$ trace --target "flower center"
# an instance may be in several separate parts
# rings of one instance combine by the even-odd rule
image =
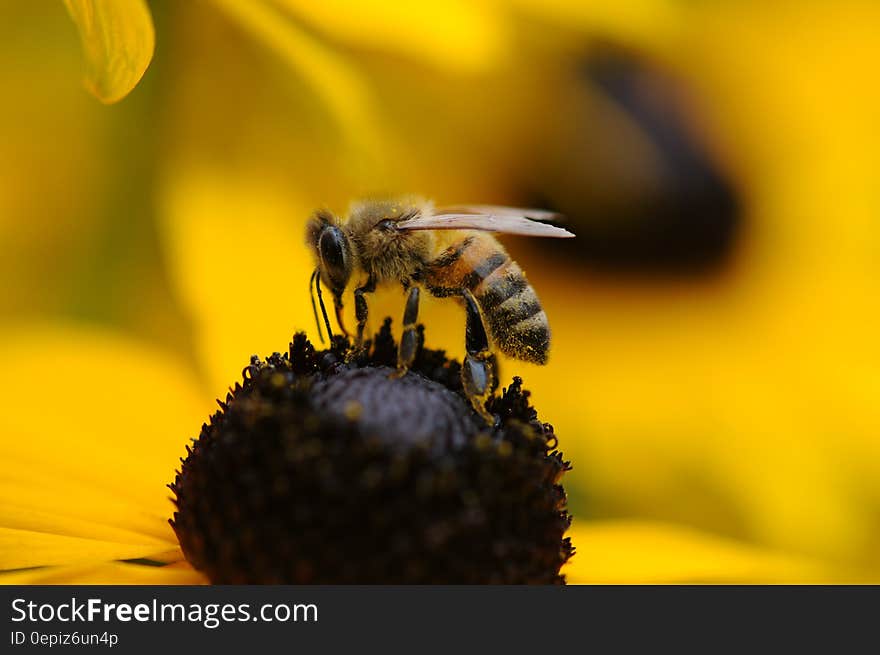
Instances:
[[[215,583],[374,583],[561,583],[560,566],[572,555],[571,543],[562,537],[570,522],[560,478],[569,467],[556,450],[552,427],[539,423],[518,378],[487,406],[499,418],[495,426],[486,426],[461,394],[458,363],[447,359],[442,352],[421,348],[411,371],[400,379],[391,377],[396,350],[388,320],[367,350],[356,355],[342,338],[326,351],[316,351],[301,333],[295,336],[288,353],[253,360],[220,408],[202,428],[171,487],[178,507],[171,522],[187,559]]]

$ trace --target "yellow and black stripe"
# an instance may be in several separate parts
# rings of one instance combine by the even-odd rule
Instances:
[[[548,321],[534,290],[529,284],[521,268],[510,258],[496,239],[487,233],[477,233],[468,236],[448,248],[429,265],[425,280],[427,289],[436,296],[460,295],[465,289],[471,292],[478,303],[495,346],[505,354],[526,361],[543,364],[547,361],[550,337]]]

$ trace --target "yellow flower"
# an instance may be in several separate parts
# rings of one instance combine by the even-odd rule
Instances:
[[[576,495],[575,514],[616,518],[576,522],[572,580],[864,580],[878,578],[877,477],[880,461],[874,263],[877,205],[874,181],[876,89],[866,82],[878,57],[873,3],[612,3],[536,2],[487,3],[464,25],[478,35],[482,17],[491,16],[490,35],[445,67],[437,41],[392,39],[393,3],[376,8],[387,31],[364,36],[301,2],[217,3],[218,12],[176,4],[188,37],[174,46],[186,56],[209,44],[175,63],[174,93],[162,99],[163,132],[158,220],[173,291],[191,322],[179,320],[162,284],[139,281],[131,302],[114,298],[136,334],[107,334],[53,320],[9,327],[9,368],[3,367],[5,397],[30,399],[0,438],[11,461],[2,479],[11,510],[1,525],[12,530],[0,554],[34,552],[33,562],[4,558],[3,568],[50,567],[3,576],[7,580],[80,572],[87,577],[164,574],[172,568],[111,563],[121,557],[166,561],[159,548],[176,548],[163,522],[169,510],[162,489],[187,439],[251,352],[268,353],[286,343],[293,329],[308,326],[307,269],[296,222],[317,202],[338,203],[374,186],[442,195],[441,200],[513,201],[548,153],[570,149],[545,123],[573,121],[556,111],[583,91],[568,77],[585,45],[572,32],[609,34],[687,82],[710,134],[743,195],[745,229],[730,266],[715,276],[677,282],[600,277],[513,243],[551,317],[555,339],[549,368],[505,362],[504,374],[521,373],[576,466],[567,485]],[[95,142],[122,139],[94,129],[100,120],[65,96],[73,128],[60,139],[51,95],[7,104],[1,111],[17,153],[0,190],[4,276],[4,313],[83,310],[43,262],[91,260],[92,250],[64,237],[74,233],[88,245],[96,215],[128,216],[122,203],[101,205],[115,183],[100,184],[117,165],[116,150],[96,155]],[[162,435],[137,433],[125,421],[104,425],[90,413],[14,386],[33,356],[76,351],[84,360],[91,346],[105,381],[121,375],[132,386],[118,391],[101,385],[109,408],[151,403]],[[298,75],[249,79],[253,69],[235,70],[243,50],[210,47],[227,43],[208,15],[230,18],[279,53]],[[147,65],[116,37],[85,46],[89,63],[106,68],[111,47],[122,47],[123,69],[92,73],[106,100],[128,92]],[[243,320],[241,306],[279,292],[279,288],[249,285],[239,273],[268,248],[279,256],[259,258],[267,278],[285,279],[290,303],[274,320],[256,326]],[[166,437],[157,447],[163,463],[120,464],[131,486],[101,483],[103,469],[85,455]],[[512,47],[500,8],[567,28],[545,33],[529,22],[531,37],[551,36],[570,57],[541,57],[540,49]],[[43,556],[31,533],[141,547],[114,553],[84,544],[99,560]],[[437,301],[423,309],[435,345],[460,353],[462,322],[455,309]],[[349,140],[343,149],[320,133],[306,94],[279,91],[292,79],[304,80]],[[385,170],[348,171],[351,142],[364,151],[378,148]],[[81,360],[60,360],[53,385],[74,393],[82,379]],[[176,408],[140,383],[170,377],[181,387]],[[375,315],[399,315],[399,298],[390,294],[378,300]],[[127,506],[154,527],[126,526],[126,490],[138,497]],[[441,76],[399,66],[393,54],[433,66]],[[117,180],[139,180],[140,168],[123,158]],[[377,115],[394,128],[393,140],[373,134]],[[106,515],[91,487],[114,490]],[[385,53],[350,64],[347,48]],[[19,88],[41,71],[29,57]],[[567,382],[564,402],[554,398],[554,378]],[[71,2],[68,7],[110,8],[125,4]],[[162,370],[125,370],[144,358]],[[561,158],[555,163],[565,172],[580,162]],[[37,257],[18,243],[38,242]],[[220,159],[224,161],[205,174],[204,162]],[[53,382],[31,379],[31,391]],[[152,104],[134,117],[154,117]],[[56,139],[65,155],[49,155]],[[46,456],[47,471],[31,466]],[[225,291],[240,302],[220,302]]]
[[[203,173],[192,179],[180,179],[181,190],[169,194],[166,205],[172,222],[180,228],[168,235],[175,261],[181,264],[174,274],[197,324],[195,362],[105,330],[67,324],[26,324],[4,330],[0,342],[0,393],[11,407],[0,418],[4,458],[0,479],[0,581],[6,583],[197,583],[205,580],[184,561],[168,522],[172,508],[166,487],[186,443],[206,417],[215,393],[199,383],[198,368],[218,371],[207,378],[228,383],[251,351],[276,351],[308,317],[306,298],[289,292],[308,277],[299,257],[273,258],[267,252],[298,252],[290,230],[278,230],[278,220],[302,211],[283,198],[245,180],[232,184]],[[824,580],[837,573],[818,563],[769,552],[673,526],[652,523],[577,520],[571,534],[579,551],[565,571],[570,582],[755,581],[765,582]],[[291,294],[291,314],[266,315],[265,334],[253,333],[254,323],[243,316],[250,306]],[[263,256],[248,259],[240,244],[252,244]],[[248,204],[251,219],[247,224],[237,220],[241,204]]]
[[[557,353],[580,349],[583,360],[556,358],[552,375],[568,379],[571,396],[561,403],[547,393],[550,369],[526,373],[535,386],[536,405],[553,414],[561,435],[583,426],[590,438],[573,443],[568,453],[591,468],[581,479],[594,509],[604,515],[649,517],[707,528],[737,538],[861,570],[864,581],[880,576],[877,476],[880,472],[880,347],[875,336],[878,318],[876,259],[880,205],[876,191],[878,136],[874,124],[880,101],[876,85],[865,84],[880,59],[880,44],[870,28],[880,20],[877,3],[744,3],[694,3],[675,44],[656,52],[695,92],[707,123],[718,127],[711,135],[733,171],[744,200],[743,227],[729,266],[714,275],[689,280],[623,279],[585,275],[579,282],[583,313],[572,312],[562,296],[548,298],[548,314],[555,317]],[[556,272],[556,287],[571,283],[569,277]]]

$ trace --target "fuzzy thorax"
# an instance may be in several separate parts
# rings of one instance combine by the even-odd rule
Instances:
[[[423,201],[408,200],[404,201],[374,201],[353,204],[345,229],[349,237],[355,245],[354,249],[359,259],[355,266],[378,283],[390,281],[403,281],[412,279],[429,260],[434,249],[434,234],[429,231],[402,231],[395,228],[394,223],[431,211],[431,206]]]

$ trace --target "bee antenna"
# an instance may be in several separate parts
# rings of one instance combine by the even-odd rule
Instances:
[[[309,284],[310,290],[310,295],[313,311],[319,337],[321,344],[325,343],[320,321],[318,316],[315,298],[315,283],[318,272],[317,268],[311,275]]]
[[[318,299],[329,339],[332,343],[333,334],[328,316],[323,299],[321,285],[321,280],[320,271],[316,269],[314,276]]]

